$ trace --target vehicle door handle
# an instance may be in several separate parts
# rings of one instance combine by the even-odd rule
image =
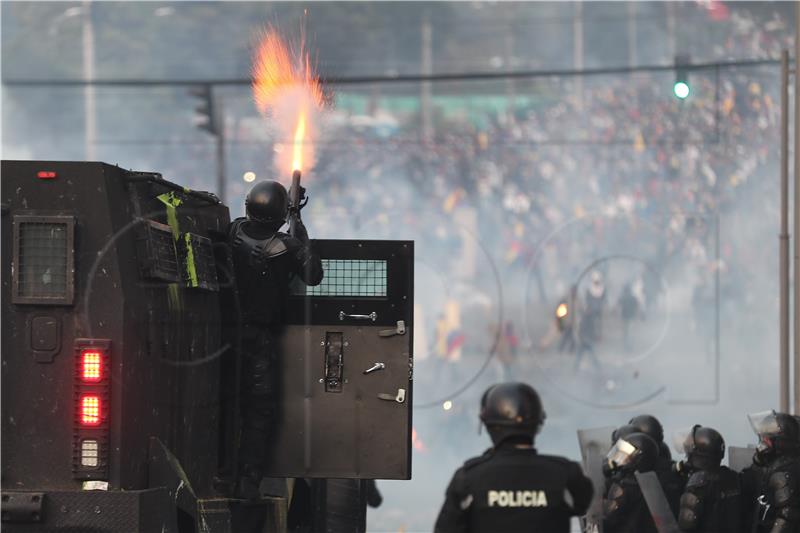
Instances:
[[[362,320],[370,320],[374,322],[377,320],[377,313],[373,311],[372,313],[366,315],[360,314],[348,314],[343,311],[339,311],[339,320],[341,321],[347,318],[357,319]]]
[[[393,401],[399,403],[404,403],[406,393],[405,389],[399,388],[396,395],[389,394],[383,393],[378,394],[378,398],[382,400],[389,401]]]
[[[405,321],[401,320],[397,322],[396,328],[392,329],[381,330],[379,333],[379,337],[391,337],[397,335],[405,335],[406,331]]]
[[[375,362],[373,366],[363,371],[363,374],[368,374],[375,371],[385,369],[386,365],[382,362]]]

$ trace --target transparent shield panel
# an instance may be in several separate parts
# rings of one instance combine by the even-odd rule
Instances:
[[[774,410],[770,410],[748,414],[748,419],[752,428],[757,435],[762,435],[775,434],[780,432],[780,428]]]
[[[684,427],[676,430],[672,433],[672,444],[673,450],[677,453],[681,455],[685,455],[685,446],[690,438],[693,434],[693,427]]]

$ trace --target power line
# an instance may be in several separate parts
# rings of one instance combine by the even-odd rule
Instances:
[[[673,71],[676,65],[650,65],[646,66],[593,68],[577,70],[571,69],[532,70],[497,72],[469,72],[455,73],[396,75],[377,75],[330,77],[321,78],[321,83],[327,85],[350,85],[396,83],[447,82],[520,79],[531,79],[547,77],[569,77],[630,74],[644,72],[660,72]],[[3,79],[2,84],[8,86],[50,86],[54,87],[87,86],[116,86],[149,87],[211,85],[218,86],[245,86],[253,84],[251,78],[190,79],[117,79],[78,80],[62,79],[39,80],[35,79]],[[751,59],[745,60],[699,63],[684,66],[687,71],[695,71],[742,67],[763,66],[767,65],[776,66],[781,62],[776,59]]]

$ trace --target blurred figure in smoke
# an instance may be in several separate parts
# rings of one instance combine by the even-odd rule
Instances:
[[[438,380],[442,381],[444,385],[449,386],[459,382],[459,364],[462,358],[462,349],[466,338],[461,323],[461,311],[459,302],[451,299],[445,302],[443,313],[439,316],[436,326],[436,353],[439,360],[440,370],[438,374]]]
[[[632,285],[628,282],[623,288],[619,300],[619,305],[623,327],[623,345],[626,352],[631,350],[629,334],[630,324],[639,314],[639,303],[633,292]]]
[[[507,380],[517,359],[517,352],[519,343],[519,339],[515,332],[513,323],[509,320],[501,324],[493,324],[490,328],[490,337],[497,340],[496,357],[501,369],[500,381]]]
[[[559,352],[566,350],[570,352],[574,352],[576,347],[575,316],[575,312],[577,300],[577,286],[574,285],[570,288],[569,295],[560,302],[556,310],[556,319],[558,322],[558,327],[561,332],[561,337],[558,347]]]
[[[591,481],[585,476],[578,464],[561,457],[539,455],[533,446],[535,436],[543,424],[545,416],[538,394],[525,383],[503,383],[491,387],[482,395],[480,416],[492,439],[494,446],[481,456],[470,460],[457,470],[446,492],[446,499],[437,519],[434,529],[435,533],[510,533],[536,531],[552,533],[568,533],[570,529],[570,517],[583,515],[591,502],[593,490]]]
[[[578,322],[578,344],[575,361],[574,372],[578,371],[584,355],[588,355],[590,361],[597,372],[602,369],[595,353],[594,346],[601,340],[602,322],[602,316],[606,299],[606,292],[600,272],[594,270],[591,274],[591,283],[585,294],[584,301],[584,309]]]
[[[601,272],[595,270],[591,272],[590,285],[586,291],[584,300],[585,302],[585,318],[589,323],[588,329],[592,334],[595,340],[601,340],[602,334],[602,321],[603,313],[606,301],[606,290]]]

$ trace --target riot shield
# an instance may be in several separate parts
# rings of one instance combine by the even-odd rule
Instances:
[[[637,482],[646,502],[657,529],[659,533],[680,533],[679,527],[670,507],[667,499],[656,473],[651,471],[646,473],[634,472]]]
[[[611,435],[614,429],[612,426],[579,430],[577,432],[581,454],[581,461],[585,473],[592,481],[594,488],[594,497],[585,517],[582,522],[583,530],[592,533],[602,533],[602,500],[605,490],[605,481],[602,470],[603,461],[606,453],[611,446]]]
[[[756,450],[751,447],[746,447],[728,446],[728,464],[729,468],[740,473],[745,468],[752,465],[753,456]]]
[[[330,478],[339,479],[411,479],[411,421],[413,397],[413,242],[395,241],[314,240],[314,248],[321,256],[325,274],[323,282],[317,287],[296,287],[287,304],[287,324],[281,334],[277,370],[280,397],[272,441],[265,470],[270,477]]]

